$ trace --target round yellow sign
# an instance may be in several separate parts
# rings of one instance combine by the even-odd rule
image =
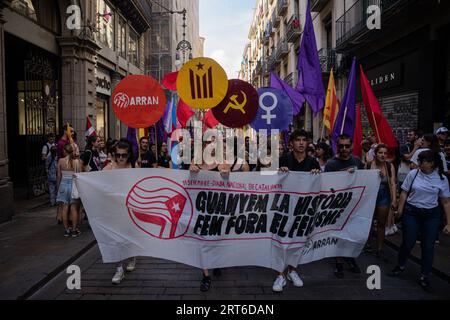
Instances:
[[[180,97],[186,104],[195,109],[210,109],[216,107],[224,99],[227,94],[228,88],[228,79],[224,70],[215,60],[208,58],[195,58],[184,65],[178,74],[177,83],[177,90]]]

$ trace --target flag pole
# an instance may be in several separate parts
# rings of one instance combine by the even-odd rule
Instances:
[[[322,121],[321,137],[320,140],[324,139],[323,138],[325,126],[324,123],[325,125],[325,121]]]
[[[346,116],[347,114],[348,107],[346,106],[344,113],[343,122],[342,121],[341,133],[340,133],[342,136],[344,129]]]
[[[380,144],[383,143],[381,140],[379,133],[379,132],[376,120],[374,114],[374,113],[375,112],[371,111],[373,118],[376,131],[378,139],[378,141]]]

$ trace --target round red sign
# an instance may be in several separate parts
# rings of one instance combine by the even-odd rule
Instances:
[[[166,100],[164,92],[160,84],[154,79],[148,76],[140,75],[130,75],[125,78],[118,84],[113,93],[112,99],[113,109],[118,119],[128,127],[137,129],[150,127],[160,120],[164,113],[166,104]]]

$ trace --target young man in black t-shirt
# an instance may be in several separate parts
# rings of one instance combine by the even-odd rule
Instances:
[[[291,171],[302,172],[310,172],[314,174],[320,174],[320,165],[316,159],[308,156],[306,152],[309,144],[308,135],[306,131],[302,130],[297,130],[292,133],[290,137],[290,143],[293,149],[292,151],[280,158],[280,172],[287,173]],[[294,286],[299,287],[303,287],[303,282],[297,272],[295,267],[291,266],[288,266],[287,279],[293,282]],[[273,285],[273,292],[279,292],[283,291],[283,288],[287,283],[284,273],[279,273]]]
[[[325,168],[325,172],[346,171],[353,174],[358,170],[363,170],[364,166],[363,162],[358,158],[352,155],[353,146],[353,142],[351,137],[345,134],[339,136],[337,142],[337,153],[335,157],[326,164]],[[344,258],[338,257],[335,259],[336,265],[334,272],[336,277],[340,278],[344,278],[344,273],[343,262],[346,261],[350,266],[352,273],[362,273],[356,262],[355,258]]]
[[[140,151],[139,164],[141,168],[152,168],[156,167],[157,162],[155,157],[151,151],[149,149],[149,139],[146,137],[142,137],[139,141],[140,147]]]

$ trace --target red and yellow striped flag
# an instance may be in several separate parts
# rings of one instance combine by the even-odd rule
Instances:
[[[324,112],[324,116],[323,120],[324,126],[329,132],[333,132],[334,125],[339,109],[336,92],[333,70],[331,69],[329,82],[327,91],[326,102]]]

